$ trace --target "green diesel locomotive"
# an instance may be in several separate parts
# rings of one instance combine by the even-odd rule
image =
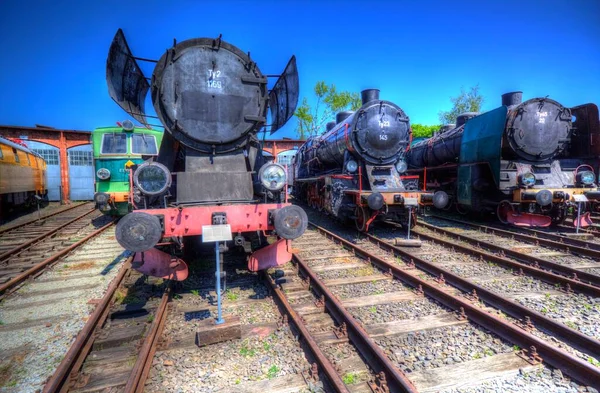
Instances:
[[[136,127],[129,119],[115,127],[105,127],[95,129],[92,134],[95,166],[96,174],[94,199],[99,210],[107,215],[122,216],[133,210],[136,200],[131,184],[133,184],[132,174],[135,167],[141,164],[146,160],[158,154],[163,135],[162,131]]]

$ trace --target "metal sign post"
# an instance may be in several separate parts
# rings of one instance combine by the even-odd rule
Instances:
[[[407,235],[407,239],[410,240],[411,221],[412,211],[412,207],[409,207],[408,210],[408,226]]]
[[[215,247],[216,269],[215,275],[216,279],[216,283],[217,305],[218,313],[215,324],[221,324],[225,322],[222,317],[221,294],[221,289],[220,248],[220,242],[228,241],[232,240],[231,228],[229,224],[222,225],[212,225],[202,226],[202,240],[204,243],[211,242],[215,242]]]
[[[588,202],[587,196],[583,195],[575,194],[574,196],[573,194],[573,198],[577,203],[578,210],[577,212],[576,233],[576,234],[580,234],[579,233],[581,222],[581,212],[582,202]]]

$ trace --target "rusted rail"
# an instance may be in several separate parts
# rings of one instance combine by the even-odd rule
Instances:
[[[584,352],[600,353],[600,341],[599,341],[548,317],[543,314],[505,298],[489,290],[436,265],[388,243],[383,240],[367,234],[367,238],[381,248],[403,258],[405,260],[419,268],[435,276],[443,275],[445,282],[467,293],[476,293],[479,299],[499,309],[517,319],[525,321],[528,317],[533,324],[554,334],[570,345]]]
[[[88,235],[84,238],[39,263],[0,286],[0,294],[4,296],[6,292],[12,289],[16,286],[24,281],[31,276],[37,273],[60,258],[86,242],[116,223],[112,221]]]
[[[544,360],[553,367],[562,369],[569,375],[580,382],[593,386],[600,386],[600,369],[571,355],[565,351],[555,347],[523,329],[491,314],[466,300],[448,293],[441,288],[422,279],[401,268],[396,264],[391,264],[380,258],[372,255],[363,249],[344,239],[318,226],[311,224],[321,233],[350,249],[357,255],[361,255],[371,263],[384,271],[389,272],[395,277],[415,288],[420,288],[427,295],[443,304],[447,307],[456,311],[462,311],[471,320],[508,341],[518,345],[523,348],[535,349]]]
[[[129,257],[109,286],[104,296],[91,315],[71,346],[66,355],[61,362],[55,372],[43,388],[43,393],[62,393],[68,391],[72,379],[75,378],[92,347],[94,340],[93,336],[96,328],[102,325],[108,316],[111,303],[117,290],[121,284],[123,280],[131,270],[131,262],[134,257]]]
[[[538,277],[542,278],[544,270],[534,267],[537,266],[562,274],[566,280],[563,284],[569,283],[571,287],[577,286],[577,291],[589,294],[596,297],[600,296],[600,276],[592,274],[530,255],[525,254],[495,245],[491,243],[447,230],[439,227],[424,223],[418,224],[435,232],[443,234],[454,239],[463,241],[478,247],[497,252],[501,255],[506,255],[525,263],[519,264],[506,258],[500,257],[478,250],[471,249],[457,244],[451,243],[455,248],[464,250],[472,255],[485,255],[486,258],[497,258],[497,262],[506,266],[511,265],[517,269],[522,268],[523,270],[527,267],[529,273]],[[421,237],[432,241],[442,243],[447,241],[425,234],[417,229],[413,232]],[[545,276],[547,280],[554,280],[553,276]],[[584,284],[585,281],[592,285]],[[597,289],[591,289],[592,286]]]
[[[38,242],[50,236],[64,228],[69,225],[79,220],[95,211],[95,209],[92,209],[77,217],[72,219],[56,228],[53,229],[31,240],[24,243],[20,244],[5,252],[0,255],[0,262],[4,262],[8,258],[14,254],[29,247]]]
[[[339,324],[346,323],[348,334],[353,343],[366,359],[368,363],[375,373],[385,372],[387,383],[392,391],[413,392],[417,391],[412,383],[389,359],[363,328],[337,299],[333,294],[301,258],[294,254],[293,261],[298,266],[300,271],[308,278],[311,286],[325,298],[325,306],[338,322]]]
[[[550,247],[564,252],[597,258],[600,258],[600,244],[595,244],[576,239],[568,238],[558,235],[528,228],[522,228],[536,234],[534,235],[529,235],[510,230],[488,226],[477,223],[468,222],[452,218],[434,215],[435,218],[444,220],[482,230],[485,233],[497,234],[504,237],[513,238],[517,240],[528,242],[537,243],[543,246]],[[424,223],[427,228],[432,224]]]
[[[168,311],[167,307],[172,295],[172,281],[169,281],[164,293],[149,331],[145,338],[137,358],[136,362],[125,387],[123,392],[130,393],[141,393],[144,388],[145,382],[149,373],[158,343],[166,322]]]
[[[291,321],[308,347],[314,358],[317,362],[320,370],[324,372],[328,380],[329,384],[336,392],[345,393],[350,392],[336,371],[335,368],[318,346],[315,340],[306,327],[298,315],[289,303],[281,290],[270,276],[266,275],[266,280],[269,284],[272,292],[275,296],[275,298]]]
[[[68,211],[85,205],[91,202],[84,202],[86,203],[81,203],[70,206],[66,208],[46,215],[26,222],[8,227],[0,230],[0,234],[29,225],[34,223],[54,216]]]

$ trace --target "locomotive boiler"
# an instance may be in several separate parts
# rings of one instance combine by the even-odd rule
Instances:
[[[419,173],[426,189],[435,190],[434,205],[438,208],[448,208],[453,202],[459,211],[494,211],[502,222],[526,226],[543,226],[563,222],[569,214],[573,214],[577,224],[585,226],[591,223],[588,210],[591,202],[599,198],[596,175],[593,167],[587,164],[574,147],[583,143],[583,139],[600,132],[589,129],[588,123],[580,122],[580,127],[574,127],[573,118],[580,110],[572,110],[549,98],[535,98],[522,102],[522,92],[514,92],[502,95],[502,107],[482,114],[468,113],[458,116],[456,125],[412,146],[407,158],[410,173]]]
[[[387,219],[411,226],[415,224],[416,209],[420,203],[426,203],[428,195],[415,191],[411,191],[409,185],[411,179],[403,175],[407,168],[405,157],[411,138],[409,118],[400,107],[393,103],[379,98],[379,89],[369,89],[361,92],[362,106],[355,112],[347,111],[338,113],[335,122],[328,123],[326,133],[319,137],[310,138],[299,150],[294,163],[294,189],[297,197],[307,202],[311,207],[323,210],[342,220],[354,220],[359,231],[368,231],[370,224],[377,219]]]
[[[285,124],[293,114],[298,100],[298,76],[294,56],[272,88],[268,88],[268,80],[248,53],[218,38],[198,38],[176,43],[156,61],[150,84],[131,53],[121,30],[118,30],[110,49],[107,62],[107,79],[110,96],[128,113],[143,124],[148,125],[144,109],[144,99],[149,89],[157,118],[165,129],[158,156],[139,165],[126,162],[124,170],[130,171],[132,184],[130,197],[135,210],[121,218],[116,229],[116,238],[124,248],[136,252],[135,267],[146,274],[182,280],[187,276],[187,265],[180,257],[184,250],[193,250],[203,242],[213,242],[221,252],[233,246],[249,254],[248,267],[254,271],[285,263],[291,259],[289,241],[301,235],[307,227],[307,217],[302,209],[287,202],[285,169],[278,164],[265,162],[256,133],[266,125],[268,109],[271,116],[271,133]]]

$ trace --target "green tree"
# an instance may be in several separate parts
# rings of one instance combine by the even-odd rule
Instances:
[[[313,89],[317,100],[313,109],[305,96],[302,103],[297,109],[295,115],[298,119],[298,123],[296,131],[299,138],[302,139],[322,133],[325,129],[325,124],[335,118],[335,114],[344,110],[355,110],[361,107],[361,99],[359,93],[352,93],[345,91],[338,92],[334,84],[328,85],[323,81],[318,81]]]
[[[411,124],[413,138],[424,137],[431,137],[435,131],[439,130],[441,126],[439,125],[431,125],[415,124]]]
[[[479,93],[479,85],[470,88],[469,91],[465,91],[461,86],[461,91],[459,95],[455,97],[451,97],[450,99],[453,105],[452,109],[449,111],[440,111],[438,114],[439,119],[442,124],[450,124],[455,123],[457,116],[465,112],[478,112],[480,111],[485,98]]]

